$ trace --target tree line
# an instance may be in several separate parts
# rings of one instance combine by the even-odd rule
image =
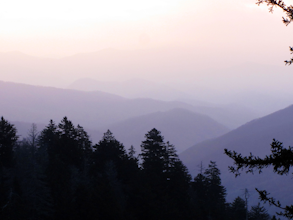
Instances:
[[[0,121],[0,219],[14,220],[19,219],[35,219],[54,220],[69,219],[73,220],[84,219],[147,219],[187,219],[210,220],[264,220],[275,219],[270,217],[265,209],[259,204],[248,211],[244,200],[238,196],[231,204],[226,201],[226,189],[221,183],[220,172],[215,162],[211,161],[207,169],[201,168],[197,176],[192,179],[186,167],[179,158],[173,145],[165,141],[160,132],[154,128],[145,135],[145,139],[141,145],[141,152],[137,157],[133,145],[127,151],[123,144],[116,140],[112,133],[108,130],[97,144],[92,144],[86,131],[80,125],[74,126],[72,122],[65,117],[58,125],[52,121],[39,133],[34,123],[26,138],[19,140],[15,126],[2,117]]]

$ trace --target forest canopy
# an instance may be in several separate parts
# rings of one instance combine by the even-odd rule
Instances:
[[[271,219],[263,207],[252,207],[250,211],[243,200],[239,196],[231,203],[226,202],[226,189],[221,182],[221,173],[215,161],[210,161],[207,169],[203,169],[192,179],[187,169],[179,158],[173,145],[165,141],[160,131],[155,128],[147,132],[141,146],[141,153],[136,155],[133,145],[127,151],[123,144],[119,142],[109,130],[105,132],[101,140],[96,144],[92,144],[86,131],[80,125],[76,126],[65,116],[58,125],[52,119],[42,131],[38,132],[34,123],[26,138],[20,140],[15,127],[2,117],[0,123],[0,157],[1,161],[0,172],[0,219],[7,219],[101,219],[203,219],[226,220],[245,219],[246,214],[250,220],[261,214],[266,219]]]

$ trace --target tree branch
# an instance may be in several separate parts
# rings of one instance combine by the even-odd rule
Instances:
[[[266,3],[269,8],[269,10],[272,14],[275,6],[281,8],[286,15],[286,17],[282,17],[283,21],[283,22],[286,26],[290,24],[292,22],[293,18],[293,6],[291,5],[286,5],[283,0],[257,0],[256,4],[259,5],[264,3],[265,5]],[[293,62],[293,57],[289,60],[285,60],[285,65],[291,65]],[[293,53],[293,49],[291,46],[290,49],[292,55]]]

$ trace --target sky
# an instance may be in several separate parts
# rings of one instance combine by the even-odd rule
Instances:
[[[37,85],[66,88],[75,81],[84,77],[102,81],[122,81],[138,79],[161,83],[192,95],[201,100],[209,99],[213,102],[225,100],[232,102],[239,101],[242,94],[250,94],[248,98],[244,97],[242,102],[253,100],[259,106],[265,95],[269,104],[274,105],[275,100],[287,99],[285,106],[290,104],[293,90],[291,85],[293,80],[292,67],[284,67],[284,60],[291,58],[288,47],[293,45],[293,25],[286,26],[282,22],[283,11],[276,9],[271,14],[266,5],[256,6],[256,0],[111,0],[104,1],[96,0],[0,0],[0,80]],[[20,53],[40,58],[37,59],[21,55]],[[293,0],[284,0],[288,4],[293,4]]]
[[[95,0],[42,0],[0,0],[0,52],[18,51],[35,56],[57,58],[73,55],[79,53],[95,52],[107,48],[113,48],[127,50],[174,47],[179,48],[200,48],[204,50],[223,50],[242,53],[246,56],[258,56],[269,55],[259,60],[262,62],[270,62],[277,57],[281,60],[289,55],[288,47],[292,42],[293,29],[282,24],[281,20],[282,14],[280,10],[276,10],[273,14],[269,13],[266,6],[257,6],[254,0],[207,0],[203,1],[197,0],[112,0],[105,1]],[[287,0],[288,4],[293,1]]]

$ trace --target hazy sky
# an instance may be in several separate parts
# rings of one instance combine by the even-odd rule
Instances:
[[[86,52],[94,52],[105,48],[130,49],[142,49],[163,47],[198,48],[213,50],[220,50],[232,52],[238,51],[246,56],[263,57],[260,62],[270,62],[278,57],[280,65],[289,55],[288,46],[292,44],[293,28],[284,26],[281,21],[282,13],[276,10],[274,14],[270,14],[266,6],[258,7],[255,0],[165,0],[109,0],[105,1],[95,0],[41,0],[0,0],[0,52],[20,51],[31,55],[49,57],[61,57]],[[287,4],[293,2],[291,0],[287,0]]]
[[[109,0],[10,0],[0,0],[0,80],[37,85],[53,86],[65,88],[76,80],[86,77],[101,81],[123,81],[137,78],[162,83],[189,94],[200,100],[233,102],[238,101],[244,104],[253,101],[258,105],[263,105],[264,96],[272,106],[276,106],[275,100],[288,100],[282,106],[291,104],[293,90],[292,83],[293,79],[292,66],[284,67],[284,60],[291,58],[288,47],[293,45],[293,24],[286,26],[282,23],[283,12],[279,9],[270,14],[267,5],[256,6],[256,0]],[[37,59],[18,53],[5,54],[12,51],[17,51],[34,56],[64,59]],[[288,4],[293,4],[293,0],[284,0]],[[243,94],[247,95],[241,101],[239,97]]]

